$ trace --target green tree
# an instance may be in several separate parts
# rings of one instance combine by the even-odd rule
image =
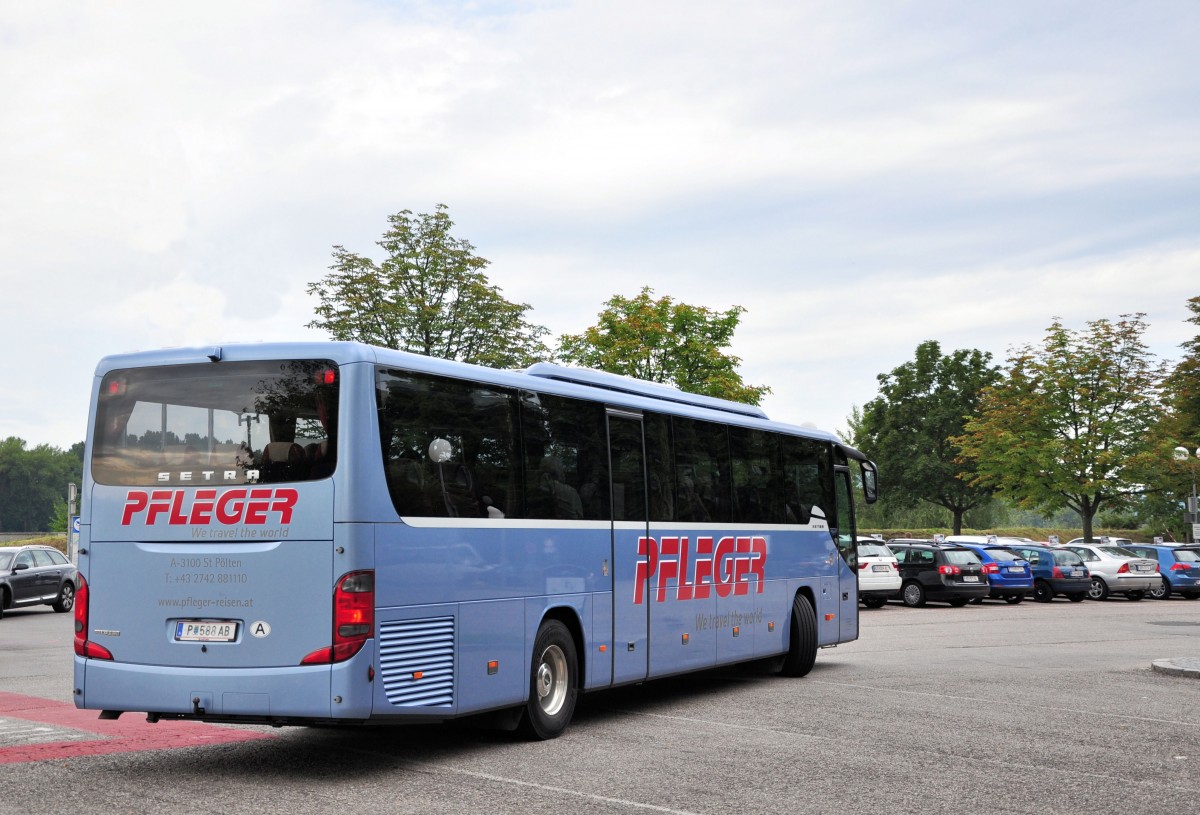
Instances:
[[[1189,440],[1200,446],[1200,297],[1195,297],[1188,300],[1187,307],[1193,315],[1186,321],[1198,327],[1196,336],[1181,345],[1185,352],[1185,356],[1176,366],[1168,380],[1167,385],[1171,406],[1178,419],[1177,431],[1181,440]]]
[[[977,415],[967,423],[964,435],[957,440],[964,457],[978,468],[973,484],[996,488],[1001,495],[1024,507],[1053,511],[1066,506],[1080,515],[1085,539],[1093,538],[1093,520],[1100,509],[1119,509],[1147,491],[1141,462],[1157,445],[1154,430],[1162,410],[1160,390],[1167,366],[1156,362],[1142,340],[1146,326],[1142,314],[1124,315],[1116,322],[1103,319],[1087,323],[1087,331],[1068,330],[1056,317],[1039,347],[1023,346],[1010,353],[1008,377],[984,392]]]
[[[558,342],[557,357],[561,361],[655,382],[671,384],[684,391],[757,405],[770,388],[745,384],[737,370],[742,359],[721,351],[729,346],[744,309],[737,305],[723,312],[679,302],[666,295],[654,300],[652,288],[644,287],[634,299],[615,295],[607,301],[594,326],[577,335],[563,335]]]
[[[475,246],[451,234],[452,223],[445,205],[437,205],[435,213],[415,215],[408,209],[388,217],[390,228],[377,243],[388,255],[380,264],[335,245],[329,274],[308,286],[308,292],[319,299],[315,317],[307,326],[325,330],[336,340],[355,340],[430,356],[504,368],[523,367],[550,356],[542,340],[549,330],[525,320],[530,305],[507,301],[483,273],[489,262],[475,254]]]
[[[944,356],[937,341],[926,341],[917,347],[914,360],[878,376],[880,395],[865,405],[855,428],[854,444],[878,465],[891,504],[910,505],[917,502],[928,502],[949,511],[954,534],[961,534],[964,513],[988,503],[994,490],[989,486],[971,483],[977,475],[972,463],[962,460],[955,438],[962,435],[967,417],[975,413],[982,390],[1000,379],[999,367],[991,365],[991,355],[977,350],[959,350]]]
[[[1157,446],[1144,459],[1144,482],[1155,487],[1140,506],[1139,519],[1143,528],[1153,534],[1162,534],[1176,540],[1183,540],[1191,527],[1185,524],[1182,509],[1200,475],[1200,460],[1195,456],[1200,443],[1200,330],[1194,337],[1181,345],[1185,353],[1166,380],[1164,394],[1167,409],[1157,429]],[[1187,306],[1192,315],[1187,321],[1200,328],[1200,297],[1189,299]],[[1175,458],[1175,447],[1184,447],[1190,455],[1181,461]]]
[[[55,516],[56,506],[66,500],[68,482],[81,483],[83,460],[72,452],[66,452],[48,445],[40,445],[32,449],[26,449],[26,442],[15,436],[0,441],[0,531],[48,531]]]

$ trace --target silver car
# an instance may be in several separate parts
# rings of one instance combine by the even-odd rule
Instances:
[[[1149,591],[1158,589],[1162,582],[1157,561],[1139,557],[1134,553],[1120,546],[1104,544],[1066,544],[1063,548],[1076,553],[1081,557],[1091,576],[1091,584],[1088,591],[1088,598],[1094,600],[1104,600],[1112,593],[1123,593],[1128,599],[1136,601],[1143,599]]]

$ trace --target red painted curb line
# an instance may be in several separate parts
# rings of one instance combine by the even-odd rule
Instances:
[[[0,748],[0,764],[30,762],[95,755],[211,745],[274,738],[275,734],[229,727],[219,727],[195,721],[167,721],[151,724],[137,714],[128,714],[117,720],[100,720],[97,711],[77,709],[71,704],[0,691],[0,717],[20,719],[96,734],[97,738],[84,741],[62,741]]]

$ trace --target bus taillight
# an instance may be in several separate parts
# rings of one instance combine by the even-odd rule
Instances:
[[[80,573],[78,586],[75,596],[74,614],[75,622],[74,650],[77,655],[89,658],[112,660],[114,656],[105,648],[88,640],[89,596],[88,586],[84,577]]]
[[[313,652],[304,657],[300,664],[330,664],[345,661],[358,653],[373,633],[374,609],[374,571],[360,571],[350,573],[342,577],[338,584],[333,597],[333,644]]]

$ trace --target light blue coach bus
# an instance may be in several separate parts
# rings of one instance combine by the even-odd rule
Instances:
[[[302,343],[179,349],[106,357],[97,366],[87,442],[75,630],[75,700],[105,718],[142,710],[150,717],[267,724],[399,723],[490,713],[536,738],[554,738],[568,726],[579,693],[727,664],[770,659],[789,677],[809,673],[818,650],[858,636],[853,492],[875,500],[875,466],[830,434],[770,421],[760,409],[604,373],[542,363],[521,372],[495,370],[351,343]]]

